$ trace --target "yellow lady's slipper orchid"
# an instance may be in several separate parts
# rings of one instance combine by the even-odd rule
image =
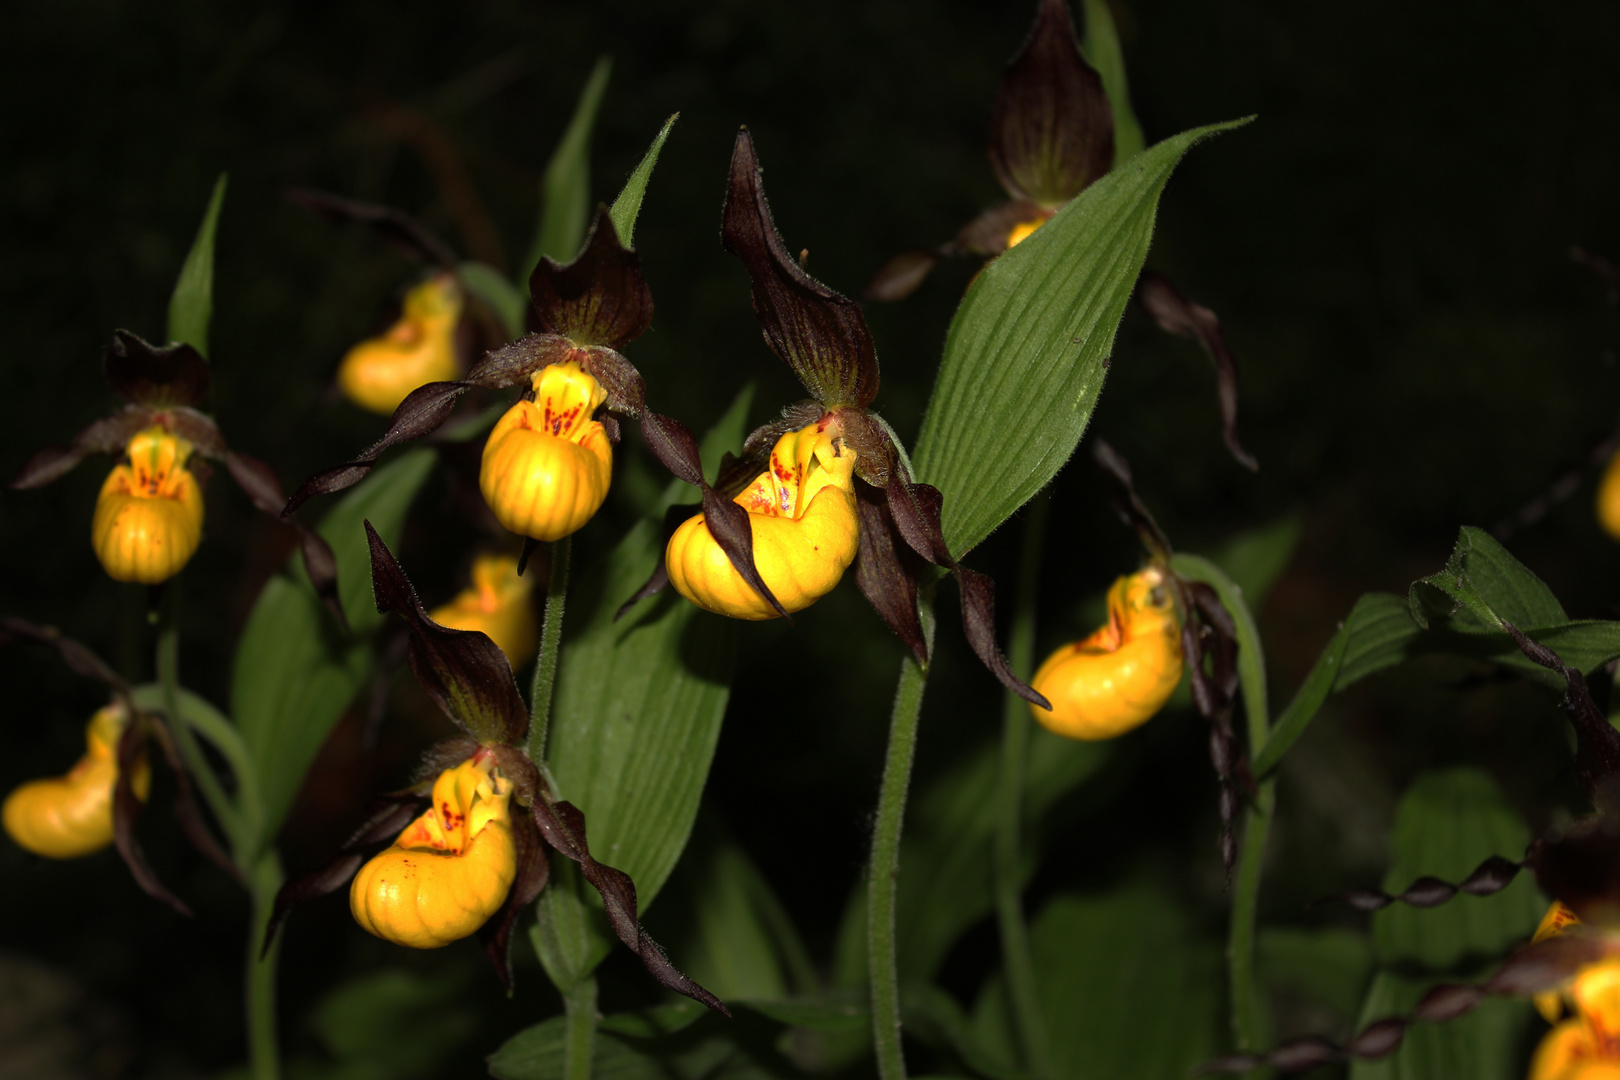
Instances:
[[[1576,1016],[1557,1024],[1543,1039],[1532,1060],[1528,1080],[1620,1080],[1620,961],[1611,959],[1586,967],[1575,978],[1569,994]]]
[[[96,712],[86,727],[86,752],[65,776],[30,781],[15,789],[6,799],[0,814],[6,831],[19,846],[45,857],[65,859],[88,855],[110,844],[114,836],[112,805],[118,775],[117,746],[130,718],[124,706],[115,703]],[[132,790],[144,802],[150,789],[150,768],[142,755],[131,778]]]
[[[538,540],[553,541],[578,531],[595,513],[606,498],[612,474],[612,448],[603,424],[591,417],[607,398],[605,389],[575,361],[545,367],[532,377],[534,401],[520,400],[497,422],[484,448],[479,482],[484,498],[500,523],[512,532]]]
[[[763,581],[790,614],[808,607],[835,587],[859,551],[859,524],[853,490],[854,450],[843,442],[835,425],[822,421],[782,436],[772,450],[768,467],[734,501],[748,510],[755,564]],[[679,593],[706,610],[737,618],[760,620],[776,617],[777,611],[742,578],[708,530],[704,515],[699,514],[682,523],[668,543],[665,559],[670,581]]]
[[[1620,540],[1620,452],[1610,460],[1601,479],[1596,498],[1596,513],[1601,526],[1613,539]]]
[[[449,602],[430,613],[430,619],[452,629],[481,631],[489,636],[507,657],[514,671],[533,658],[538,639],[536,617],[529,598],[534,585],[534,576],[520,577],[517,573],[517,559],[509,555],[481,555],[474,562],[471,573],[472,584]]]
[[[195,551],[200,541],[204,508],[197,480],[186,468],[193,444],[158,425],[133,435],[126,448],[129,464],[115,466],[101,488],[92,523],[92,543],[103,566],[115,580],[155,584],[166,580],[180,570]]]
[[[1030,685],[1053,703],[1050,711],[1031,704],[1031,712],[1040,723],[1059,735],[1086,741],[1113,738],[1142,724],[1159,711],[1179,683],[1183,667],[1180,620],[1163,572],[1155,566],[1117,580],[1108,593],[1109,621],[1086,639],[1058,649],[1040,666]]]
[[[351,912],[358,924],[373,935],[404,946],[426,949],[440,947],[475,933],[503,905],[516,874],[516,853],[508,811],[513,784],[494,769],[492,756],[475,757],[441,773],[433,786],[432,806],[400,833],[390,848],[368,861],[353,878],[350,891]]]
[[[459,371],[453,339],[464,305],[462,292],[453,275],[444,272],[410,289],[405,298],[401,316],[385,333],[354,346],[345,356],[338,370],[338,383],[346,397],[362,408],[385,415],[392,414],[408,393],[427,383],[454,380]]]

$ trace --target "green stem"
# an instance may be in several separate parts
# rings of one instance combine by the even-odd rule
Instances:
[[[252,1080],[278,1080],[280,1073],[276,1011],[276,986],[280,944],[279,939],[261,956],[264,938],[283,876],[278,856],[272,851],[261,856],[252,869],[250,883],[252,910],[246,953],[245,986],[246,1014]]]
[[[875,822],[868,885],[868,949],[870,990],[875,1049],[881,1080],[905,1080],[906,1072],[902,1046],[895,920],[901,834],[927,672],[910,654],[903,660],[892,713],[888,747]],[[931,651],[933,632],[932,596],[926,593],[917,600],[927,648]]]
[[[994,840],[995,894],[1005,974],[1026,1065],[1036,1078],[1052,1076],[1050,1049],[1022,904],[1022,870],[1020,852],[1023,797],[1032,719],[1027,702],[1009,691],[1005,696],[1002,749],[997,801],[998,820]],[[1013,673],[1027,679],[1033,667],[1038,578],[1050,498],[1045,492],[1032,501],[1026,521],[1018,587],[1008,650],[1008,661]]]
[[[242,817],[221,784],[180,710],[178,662],[179,612],[179,578],[165,583],[156,653],[156,663],[164,710],[169,720],[168,726],[187,770],[201,791],[211,811],[226,831],[239,864],[244,854]]]
[[[594,1044],[597,1022],[597,982],[594,976],[586,976],[571,987],[564,996],[566,1015],[564,1080],[590,1080],[592,1075]]]
[[[545,756],[564,614],[571,550],[571,537],[565,537],[551,544],[551,566],[540,641],[531,687],[531,721],[528,736],[528,753],[531,761],[544,761]]]

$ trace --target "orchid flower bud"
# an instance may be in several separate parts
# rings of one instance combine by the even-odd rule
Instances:
[[[431,806],[399,834],[392,846],[367,862],[354,877],[350,891],[351,912],[359,925],[373,935],[400,945],[422,949],[437,948],[473,934],[503,905],[516,874],[516,854],[509,814],[512,783],[494,769],[494,756],[481,754],[441,773],[433,786]]]
[[[768,466],[734,501],[748,511],[755,563],[763,581],[789,613],[805,609],[835,587],[859,551],[859,524],[852,486],[856,452],[842,440],[840,428],[826,419],[780,437],[771,453]],[[777,611],[744,580],[709,531],[704,514],[685,520],[668,543],[665,559],[670,581],[679,593],[706,610],[737,618],[760,620],[776,617]]]
[[[484,448],[479,482],[485,500],[501,524],[512,532],[543,541],[555,541],[578,530],[594,515],[605,499],[612,475],[612,449],[604,426],[592,417],[606,399],[606,391],[575,360],[547,366],[532,377],[534,401],[520,400],[497,422]]]
[[[9,794],[0,813],[6,831],[20,847],[47,858],[68,859],[90,854],[110,844],[114,837],[112,803],[118,776],[117,747],[130,718],[123,705],[114,703],[94,713],[86,728],[86,752],[65,776],[29,781]],[[151,770],[143,755],[139,758],[130,782],[136,797],[144,802],[150,789]]]
[[[338,370],[338,383],[345,396],[362,409],[390,416],[409,393],[426,383],[453,380],[460,373],[453,339],[464,305],[462,292],[453,275],[444,272],[414,287],[406,294],[400,318],[383,334],[359,343],[346,354]]]
[[[92,544],[107,573],[115,580],[154,584],[167,580],[183,567],[199,545],[204,509],[200,488],[193,474],[185,467],[193,449],[191,443],[159,426],[152,426],[134,435],[125,448],[130,463],[116,466],[104,482],[95,509],[92,525]]]
[[[506,656],[514,671],[533,658],[538,640],[537,622],[530,597],[534,584],[534,576],[520,577],[517,572],[517,559],[509,555],[481,555],[474,562],[471,573],[471,584],[448,603],[434,610],[429,616],[434,622],[453,629],[483,632],[490,637]]]
[[[1091,741],[1113,738],[1139,726],[1159,711],[1178,685],[1182,673],[1181,622],[1163,572],[1155,566],[1117,580],[1108,593],[1109,621],[1087,638],[1056,650],[1039,668],[1030,685],[1053,703],[1050,711],[1031,704],[1033,717],[1054,733],[1075,739]]]
[[[1570,996],[1576,1015],[1558,1024],[1543,1038],[1532,1060],[1527,1080],[1617,1080],[1620,1076],[1620,960],[1608,959],[1584,968],[1575,978]]]

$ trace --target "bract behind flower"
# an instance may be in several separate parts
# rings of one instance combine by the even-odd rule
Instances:
[[[200,543],[204,506],[195,476],[185,466],[192,452],[192,444],[160,426],[151,426],[136,434],[127,445],[129,464],[115,466],[102,486],[92,524],[92,544],[105,570],[116,580],[155,584],[168,579],[183,567]]]
[[[1055,651],[1038,670],[1030,684],[1053,703],[1050,710],[1031,704],[1032,715],[1052,732],[1082,741],[1113,738],[1142,724],[1160,710],[1179,682],[1183,666],[1180,620],[1162,571],[1153,566],[1137,574],[1119,578],[1108,592],[1109,621],[1089,637]]]
[[[432,806],[401,832],[390,848],[370,860],[354,877],[350,892],[351,911],[361,927],[376,936],[412,948],[436,948],[471,935],[502,907],[516,874],[516,854],[508,808],[513,785],[493,768],[493,757],[479,755],[441,773],[434,785]]]
[[[86,752],[68,773],[60,777],[35,780],[21,785],[8,796],[0,813],[6,832],[22,847],[45,858],[68,859],[87,855],[108,846],[114,839],[113,796],[118,777],[117,746],[130,718],[122,704],[112,704],[95,713],[86,727]],[[130,774],[131,786],[137,798],[144,803],[150,790],[150,768],[143,755]]]
[[[733,501],[748,511],[754,562],[767,586],[789,613],[804,609],[835,587],[859,550],[860,532],[853,487],[856,454],[824,420],[781,436],[771,452],[768,467]],[[743,579],[709,531],[704,514],[689,518],[676,530],[665,551],[670,582],[681,595],[709,611],[738,618],[761,620],[777,617],[778,611]]]
[[[390,416],[410,392],[427,383],[455,379],[459,370],[453,338],[465,304],[462,292],[453,274],[441,273],[412,288],[405,297],[401,317],[383,334],[352,347],[340,365],[337,383],[348,398],[363,409]]]

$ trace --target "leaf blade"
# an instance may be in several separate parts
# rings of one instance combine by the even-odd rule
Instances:
[[[679,117],[678,111],[669,117],[612,205],[609,211],[615,230],[626,248],[633,249],[633,235],[647,186],[664,144]]]
[[[180,272],[170,300],[167,321],[168,341],[189,344],[206,359],[208,355],[208,332],[211,319],[217,226],[226,191],[228,174],[222,172],[216,181],[200,227]]]
[[[532,269],[546,255],[562,263],[570,262],[579,251],[589,217],[590,198],[589,145],[597,114],[612,68],[612,59],[604,54],[597,61],[582,91],[573,115],[546,168],[541,187],[541,211],[534,240],[525,266]]]

